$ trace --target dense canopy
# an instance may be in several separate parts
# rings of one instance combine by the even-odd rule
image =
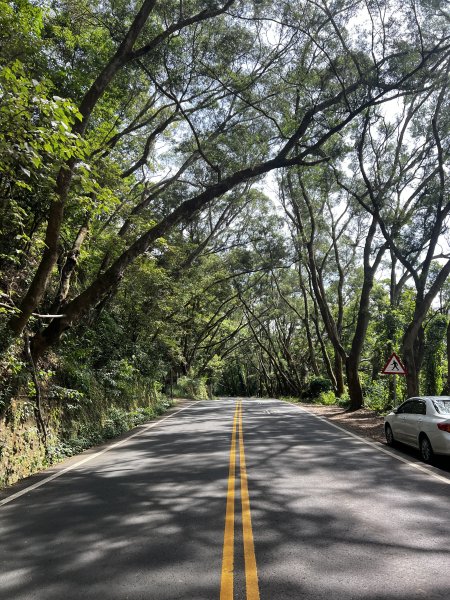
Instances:
[[[0,409],[4,426],[36,416],[38,436],[46,447],[61,448],[61,440],[78,439],[116,411],[144,408],[162,393],[249,395],[337,398],[355,410],[364,404],[383,411],[401,396],[449,391],[446,351],[450,294],[449,183],[450,123],[449,115],[450,13],[446,0],[270,0],[172,1],[0,0]],[[393,350],[400,355],[408,371],[405,382],[379,376],[384,363]]]

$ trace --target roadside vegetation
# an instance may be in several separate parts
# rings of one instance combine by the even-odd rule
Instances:
[[[450,14],[446,0],[305,0],[276,3],[271,0],[173,1],[0,0],[0,484],[12,481],[46,464],[98,442],[159,413],[173,396],[204,398],[220,395],[310,398],[356,410],[365,406],[382,413],[408,395],[450,391],[449,178],[450,128]],[[384,362],[396,350],[409,370],[405,378],[380,377]]]

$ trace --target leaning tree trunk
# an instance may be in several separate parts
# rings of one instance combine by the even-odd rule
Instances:
[[[317,337],[320,347],[322,355],[322,359],[329,379],[330,379],[332,386],[334,392],[337,393],[337,384],[329,355],[326,346],[324,339],[320,330],[319,321],[319,314],[317,304],[314,297],[312,297],[313,301],[314,309],[314,315],[312,318],[314,324]]]
[[[284,165],[284,159],[275,158],[254,167],[246,168],[213,185],[198,195],[185,201],[139,238],[126,250],[117,259],[105,272],[100,275],[78,296],[64,306],[64,313],[59,319],[54,319],[44,331],[37,334],[33,340],[32,345],[33,360],[38,361],[49,347],[56,345],[62,334],[80,320],[80,318],[97,305],[107,292],[120,282],[126,269],[137,257],[141,255],[159,238],[183,220],[189,219],[210,202],[228,191],[240,183],[250,180],[259,175]]]
[[[32,281],[19,307],[20,311],[12,316],[9,322],[9,328],[14,337],[18,337],[24,330],[33,312],[41,301],[45,293],[53,268],[57,261],[59,250],[59,242],[64,212],[64,206],[69,190],[72,178],[75,161],[72,160],[66,165],[67,169],[61,169],[57,179],[56,192],[58,199],[52,202],[51,204],[45,237],[45,248],[40,263]]]

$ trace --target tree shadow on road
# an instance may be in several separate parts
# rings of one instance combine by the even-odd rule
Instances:
[[[445,525],[448,521],[450,486],[387,455],[327,425],[308,415],[293,418],[292,409],[278,412],[276,419],[259,415],[246,417],[245,436],[258,560],[265,597],[318,599],[322,598],[345,599],[390,600],[428,598],[447,598],[450,560],[450,546]]]
[[[4,600],[177,600],[215,600],[219,592],[231,428],[234,403],[203,403],[202,409],[185,411],[177,418],[139,436],[0,509],[0,598]],[[260,580],[261,600],[319,599],[410,600],[447,598],[450,551],[447,529],[450,487],[413,469],[291,407],[277,404],[276,414],[265,414],[261,405],[244,403],[244,432],[255,543]]]

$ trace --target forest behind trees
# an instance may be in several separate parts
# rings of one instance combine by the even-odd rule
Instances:
[[[446,0],[270,0],[174,1],[0,0],[0,417],[0,462],[7,466],[4,482],[20,475],[12,457],[33,448],[28,462],[50,461],[118,431],[163,409],[164,397],[177,393],[197,397],[228,395],[315,398],[356,409],[367,406],[383,412],[408,395],[450,392],[450,274],[449,195],[450,113],[449,109],[450,11]],[[398,352],[409,374],[399,382],[379,374],[391,352]]]

